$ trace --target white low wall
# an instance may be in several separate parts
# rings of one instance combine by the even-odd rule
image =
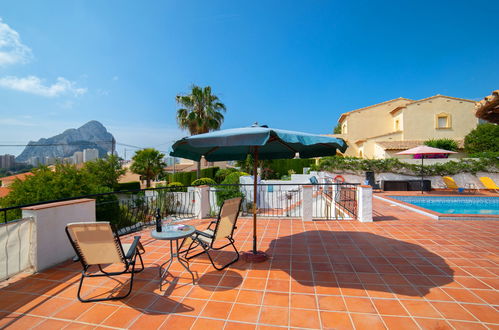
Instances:
[[[30,207],[23,208],[22,211],[23,218],[33,217],[35,225],[35,236],[33,242],[33,262],[35,271],[40,271],[60,263],[74,256],[75,252],[70,244],[67,236],[65,232],[65,228],[68,223],[75,222],[95,222],[95,200],[91,199],[79,199],[76,200],[46,204]]]
[[[499,173],[478,172],[476,175],[469,173],[462,173],[455,175],[450,175],[456,182],[460,186],[464,187],[468,183],[474,183],[479,189],[485,189],[485,188],[478,178],[484,176],[489,177],[499,185]],[[391,173],[376,173],[375,176],[376,181],[387,180],[420,180],[422,176],[416,176]],[[354,183],[365,184],[365,175],[361,175],[344,173],[334,173],[332,172],[328,174],[333,177],[338,174],[342,175],[347,183]],[[432,188],[441,188],[444,184],[441,176],[425,176],[424,179],[431,180]]]

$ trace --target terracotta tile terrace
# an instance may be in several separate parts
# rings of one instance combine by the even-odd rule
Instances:
[[[0,327],[23,329],[121,328],[218,329],[317,328],[351,329],[495,329],[499,328],[499,225],[493,221],[437,221],[374,199],[375,223],[363,223],[352,221],[317,221],[306,223],[299,220],[259,219],[259,248],[272,256],[267,262],[251,264],[241,260],[224,271],[216,271],[205,256],[197,258],[190,264],[197,277],[197,284],[193,285],[189,274],[176,262],[171,267],[171,283],[161,292],[158,285],[158,267],[169,255],[169,242],[151,239],[149,229],[140,232],[146,251],[144,257],[146,270],[136,275],[131,296],[124,300],[93,303],[82,303],[77,300],[76,293],[81,267],[79,263],[67,262],[38,274],[23,274],[0,284]],[[89,279],[83,292],[87,298],[112,295],[123,289],[122,283],[104,277]],[[241,218],[238,223],[236,246],[242,251],[251,249],[251,219]],[[189,222],[204,229],[208,220],[197,220]],[[217,257],[221,260],[232,257],[229,251],[221,251]]]

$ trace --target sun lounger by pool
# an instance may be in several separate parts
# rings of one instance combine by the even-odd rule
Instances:
[[[499,186],[489,177],[480,177],[479,179],[486,189],[491,190],[492,190],[497,193],[499,193]]]
[[[473,183],[468,183],[463,187],[459,187],[452,177],[447,176],[443,176],[445,177],[442,177],[444,183],[447,188],[452,190],[456,190],[460,193],[467,191],[474,192],[478,191],[477,190],[477,186]]]

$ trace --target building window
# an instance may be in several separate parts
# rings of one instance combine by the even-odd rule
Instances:
[[[344,122],[341,129],[341,133],[344,134],[348,133],[347,132],[347,124],[345,123]]]
[[[398,119],[396,120],[395,121],[395,131],[399,131],[400,129],[400,123]]]
[[[359,150],[359,157],[362,158],[363,156],[363,151],[361,150]]]
[[[450,128],[451,126],[451,118],[449,114],[441,113],[443,114],[438,114],[436,117],[436,127],[437,129]]]

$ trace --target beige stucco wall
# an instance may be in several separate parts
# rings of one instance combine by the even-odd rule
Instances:
[[[381,159],[389,157],[385,150],[380,147],[376,142],[379,141],[397,141],[402,139],[402,132],[401,131],[393,133],[387,134],[369,139],[365,142],[363,144],[364,147],[363,158],[374,159]]]
[[[406,109],[403,110],[403,122],[404,140],[422,140],[446,138],[453,139],[462,139],[472,130],[476,127],[478,120],[474,114],[474,102],[447,98],[442,96],[433,98],[428,100],[407,105]],[[451,127],[438,129],[436,126],[436,116],[442,113],[450,114],[451,118]]]
[[[379,141],[403,141],[448,138],[458,140],[463,139],[470,131],[476,127],[478,120],[474,115],[474,102],[460,99],[456,99],[444,96],[437,96],[416,102],[405,99],[398,99],[348,114],[342,122],[347,124],[347,132],[338,136],[346,140],[349,147],[344,155],[358,157],[361,149],[363,158],[376,158],[401,157],[395,155],[396,151],[386,151],[374,142]],[[450,115],[451,126],[447,128],[437,128],[436,121],[437,115],[444,113]],[[398,107],[405,107],[392,114],[390,112]],[[395,121],[398,120],[400,130],[396,131]],[[362,140],[367,140],[362,142],[354,143]]]
[[[392,118],[392,126],[394,131],[399,131],[403,129],[403,111],[399,111],[393,115]],[[398,122],[398,127],[397,129],[396,122],[397,120]]]
[[[411,100],[401,99],[396,99],[396,100],[356,112],[350,113],[343,122],[347,122],[348,129],[346,135],[347,139],[352,142],[370,137],[388,133],[394,131],[393,117],[390,113],[394,108],[408,104]]]

